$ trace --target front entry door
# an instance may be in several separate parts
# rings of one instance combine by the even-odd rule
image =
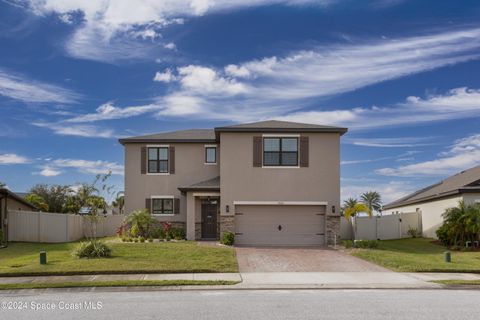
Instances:
[[[202,204],[202,238],[207,239],[217,239],[217,204]]]

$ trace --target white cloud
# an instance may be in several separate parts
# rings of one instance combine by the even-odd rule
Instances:
[[[480,134],[476,134],[456,141],[455,142],[448,151],[440,153],[438,158],[433,160],[392,168],[382,168],[377,170],[376,173],[389,176],[402,176],[406,177],[432,175],[445,175],[452,174],[461,170],[480,165]]]
[[[171,42],[166,44],[165,43],[164,48],[171,50],[175,50],[176,48],[176,47],[175,43]]]
[[[432,95],[425,97],[408,97],[405,101],[392,106],[329,110],[323,107],[305,111],[301,108],[313,98],[319,98],[354,90],[369,85],[433,69],[480,58],[480,29],[467,29],[393,40],[366,41],[361,44],[353,44],[319,47],[309,51],[295,52],[285,57],[271,57],[218,68],[196,65],[189,65],[156,73],[154,80],[169,83],[168,95],[156,97],[153,104],[120,108],[107,112],[100,110],[93,114],[76,117],[71,122],[84,122],[128,117],[153,112],[162,117],[193,115],[206,119],[237,121],[252,121],[270,118],[282,120],[346,126],[353,129],[364,129],[389,126],[403,126],[426,122],[465,118],[480,115],[480,89],[456,88],[443,95]],[[182,99],[189,105],[183,106],[179,103]]]
[[[69,136],[75,136],[93,138],[113,138],[117,137],[112,129],[103,129],[96,126],[88,125],[73,125],[61,122],[54,123],[37,122],[33,123],[33,125],[46,128],[52,130],[55,134]]]
[[[79,116],[66,120],[66,122],[91,122],[103,120],[108,120],[126,118],[143,114],[147,112],[155,111],[159,109],[158,105],[153,104],[138,106],[134,106],[123,108],[119,108],[114,106],[112,102],[108,102],[103,104],[96,109],[96,113],[88,114]],[[77,128],[81,128],[79,125]]]
[[[172,24],[182,24],[185,17],[200,16],[210,13],[228,10],[234,10],[247,7],[277,4],[296,5],[303,5],[307,3],[318,5],[323,5],[334,1],[330,0],[234,0],[224,1],[202,0],[138,0],[134,1],[126,0],[101,0],[95,1],[73,0],[68,1],[54,0],[20,0],[16,2],[22,5],[26,4],[30,11],[39,16],[47,16],[52,13],[58,15],[62,21],[72,24],[71,14],[81,14],[83,21],[77,24],[77,28],[66,44],[66,50],[73,57],[110,62],[120,59],[125,60],[146,57],[154,53],[151,41],[160,37],[159,31],[166,26]],[[144,43],[147,39],[151,43]]]
[[[63,172],[59,170],[51,167],[47,165],[45,166],[44,166],[42,170],[36,174],[38,174],[47,177],[51,177],[60,175]]]
[[[0,154],[0,165],[19,164],[24,164],[29,162],[29,159],[25,157],[16,154],[12,154],[6,153],[8,154]]]
[[[232,96],[247,92],[247,87],[243,84],[236,81],[237,80],[223,77],[214,69],[206,67],[193,65],[189,65],[189,66],[178,68],[178,80],[185,91],[201,95],[221,95]]]
[[[302,122],[320,122],[345,126],[354,129],[364,129],[390,126],[406,126],[420,123],[468,118],[474,116],[480,116],[480,89],[470,89],[462,87],[453,89],[442,95],[429,96],[424,99],[417,97],[408,97],[405,102],[395,105],[387,107],[356,108],[348,110],[320,111],[295,112],[278,118],[279,119]]]
[[[9,73],[1,69],[0,70],[0,95],[25,102],[40,103],[75,103],[80,96],[73,91],[54,85],[32,80],[26,77]]]
[[[372,147],[387,148],[408,148],[431,145],[433,143],[429,142],[435,137],[397,137],[393,138],[365,138],[347,139],[342,142],[358,146]]]
[[[349,198],[354,198],[359,199],[362,194],[369,191],[375,191],[379,192],[382,198],[382,202],[386,204],[412,193],[416,188],[407,182],[399,181],[391,181],[389,182],[365,183],[361,185],[357,185],[351,184],[347,186],[342,186],[341,191],[341,196],[342,202]]]
[[[154,76],[153,80],[159,82],[163,82],[168,83],[174,80],[175,80],[175,76],[172,73],[171,69],[167,69],[163,72],[156,72],[155,76]]]
[[[124,175],[124,167],[116,162],[111,162],[98,160],[94,161],[90,160],[74,159],[58,159],[53,161],[52,160],[52,165],[59,168],[74,168],[83,173],[94,174],[106,174],[110,172],[115,175]]]

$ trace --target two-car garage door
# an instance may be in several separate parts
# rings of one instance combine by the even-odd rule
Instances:
[[[239,245],[282,246],[306,246],[321,245],[325,244],[325,215],[326,207],[314,205],[237,205],[235,208],[235,243]]]

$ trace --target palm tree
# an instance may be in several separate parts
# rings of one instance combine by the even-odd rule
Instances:
[[[125,202],[124,197],[124,193],[125,192],[121,191],[117,193],[117,195],[116,199],[112,201],[112,205],[113,207],[117,207],[119,209],[119,213],[122,214],[123,214],[124,204]]]
[[[381,197],[379,193],[375,191],[368,191],[370,192],[366,192],[361,195],[361,202],[368,207],[370,212],[376,211],[378,212],[381,210],[382,206],[382,202]]]
[[[352,217],[356,216],[360,213],[363,212],[367,213],[370,216],[372,216],[372,212],[369,208],[369,207],[362,203],[358,202],[358,200],[353,198],[350,198],[344,201],[343,212],[344,216],[347,221]]]

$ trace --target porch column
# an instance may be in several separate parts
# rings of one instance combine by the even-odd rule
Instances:
[[[191,192],[187,192],[186,197],[187,204],[186,217],[186,234],[187,240],[195,240],[195,197],[193,196],[193,192],[189,191]]]

